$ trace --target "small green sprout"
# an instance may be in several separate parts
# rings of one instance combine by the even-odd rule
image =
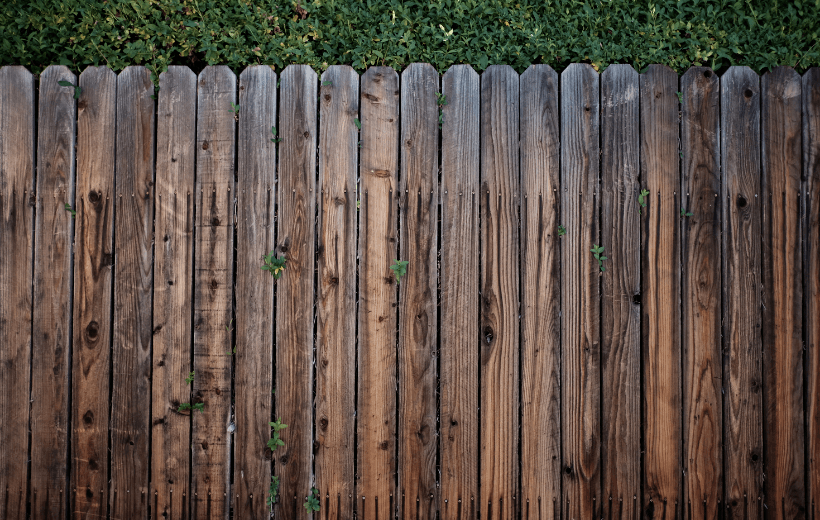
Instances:
[[[268,422],[273,431],[272,436],[267,442],[267,446],[271,451],[275,451],[279,446],[284,446],[284,442],[280,439],[279,432],[287,427],[287,425],[281,423],[281,418],[276,420],[278,421]]]
[[[681,217],[688,217],[693,215],[693,213],[689,212],[684,208],[682,206],[681,210],[681,214],[680,212]]]
[[[677,92],[676,93],[679,100],[679,103],[682,104],[683,99],[682,92],[679,91]]]
[[[566,235],[566,229],[563,225],[559,225],[558,228],[558,237]]]
[[[71,215],[72,218],[73,220],[76,216],[76,212],[69,203],[65,203],[64,209],[72,214]]]
[[[204,412],[204,403],[180,403],[178,410],[179,412],[193,410],[201,412]]]
[[[311,494],[307,497],[307,501],[305,502],[304,506],[309,513],[317,512],[320,510],[319,491],[317,488],[313,487],[311,489]]]
[[[332,81],[328,80],[326,80],[322,82],[323,87],[324,86],[331,86],[333,85]]]
[[[443,93],[436,92],[437,102],[439,109],[439,129],[441,129],[443,125],[443,111],[442,107],[447,104],[446,97]]]
[[[356,126],[360,131],[361,128],[361,122],[358,118],[354,118],[354,122]]]
[[[281,142],[282,139],[277,137],[277,131],[275,126],[271,126],[271,132],[273,136],[273,138],[271,138],[271,142],[277,143]]]
[[[59,82],[58,80],[58,85],[65,87],[72,87],[74,90],[74,99],[79,99],[82,90],[80,86],[76,86],[70,82],[65,80],[60,80]]]
[[[390,266],[390,268],[393,272],[396,277],[397,283],[398,285],[400,282],[400,278],[406,274],[407,268],[409,261],[405,260],[406,261],[395,260],[393,265]]]
[[[599,267],[601,272],[605,272],[605,268],[602,261],[607,259],[607,256],[603,256],[604,252],[604,247],[594,244],[590,251],[593,253],[593,257],[599,262]]]
[[[185,381],[187,385],[190,385],[194,379],[195,373],[195,371],[191,371],[187,377],[186,377]]]
[[[232,102],[230,103],[231,107],[231,111],[233,112],[235,121],[236,120],[238,120],[238,115],[240,107],[240,105],[239,104],[235,104]]]
[[[645,208],[647,204],[646,200],[646,196],[650,194],[649,190],[643,189],[642,189],[638,198],[638,201],[641,208]],[[642,212],[640,208],[639,209],[639,214],[643,213]]]
[[[266,505],[271,508],[276,502],[278,494],[279,486],[279,476],[272,476],[268,496],[266,500]]]
[[[264,264],[260,269],[270,271],[275,279],[279,279],[281,276],[286,266],[286,256],[276,257],[274,251],[272,251],[267,255],[263,255]]]

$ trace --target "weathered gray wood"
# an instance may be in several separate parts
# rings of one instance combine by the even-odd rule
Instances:
[[[395,485],[396,421],[396,280],[390,267],[397,258],[398,204],[399,79],[397,73],[390,67],[371,67],[361,78],[361,135],[359,237],[358,382],[359,386],[357,416],[358,424],[357,513],[362,519],[391,518],[396,507]]]
[[[469,65],[454,65],[442,77],[442,90],[448,104],[443,107],[441,166],[441,234],[440,393],[440,435],[441,485],[439,511],[444,520],[475,520],[477,516],[479,447],[478,396],[478,293],[479,223],[478,218],[480,77]]]
[[[198,80],[198,97],[196,177],[196,247],[194,293],[194,372],[192,403],[204,403],[203,412],[190,411],[193,416],[192,513],[193,518],[228,518],[230,508],[228,500],[231,439],[228,431],[231,415],[232,332],[234,325],[232,314],[233,285],[234,185],[235,117],[230,103],[236,103],[236,77],[227,66],[208,66],[200,74]],[[268,128],[258,130],[267,134]]]
[[[190,416],[178,412],[180,404],[190,400],[190,385],[185,383],[191,371],[194,226],[194,172],[196,117],[196,76],[187,66],[170,66],[159,78],[156,162],[155,236],[153,333],[152,412],[152,510],[154,515],[164,518],[186,518],[190,511]]]
[[[560,170],[559,100],[558,96],[559,76],[548,65],[532,65],[520,77],[520,92],[521,235],[521,364],[522,368],[521,481],[521,504],[524,518],[549,517],[556,512],[555,506],[560,500],[561,485],[560,398],[560,236],[559,192]]]
[[[146,67],[128,67],[119,74],[117,82],[117,116],[114,281],[113,380],[111,427],[111,484],[109,494],[111,517],[128,519],[146,516],[148,511],[149,434],[151,391],[152,294],[153,283],[154,153],[154,87]]]
[[[681,514],[680,494],[682,481],[681,460],[680,292],[679,215],[678,192],[680,184],[678,75],[667,66],[653,65],[640,78],[641,119],[641,177],[647,194],[641,216],[642,228],[642,308],[643,364],[645,437],[644,472],[644,514],[665,518],[679,518]]]
[[[281,500],[277,512],[279,518],[294,520],[304,516],[304,499],[312,485],[312,436],[313,348],[314,252],[316,195],[317,98],[318,76],[308,65],[290,65],[282,72],[280,98],[281,105],[280,128],[282,140],[279,158],[278,227],[277,249],[287,258],[286,269],[277,287],[276,364],[276,415],[282,417],[288,428],[280,432],[284,445],[275,454],[275,472],[281,478],[280,485]]]
[[[760,193],[760,100],[759,77],[748,67],[731,67],[721,78],[721,147],[723,217],[723,271],[725,278],[723,285],[724,389],[724,450],[726,505],[728,518],[758,518],[762,516],[762,461],[763,457],[761,375],[761,246]]]
[[[261,257],[275,249],[275,235],[274,217],[276,189],[276,164],[277,148],[271,128],[277,126],[277,76],[270,66],[262,65],[247,67],[240,75],[239,96],[240,109],[236,195],[237,200],[236,263],[236,343],[234,389],[235,423],[233,477],[234,517],[245,519],[261,519],[270,517],[270,509],[267,504],[271,479],[271,453],[265,446],[271,437],[270,421],[272,416],[273,393],[274,293],[276,284],[271,274],[260,267],[264,264]]]
[[[80,76],[81,96],[78,102],[76,203],[73,321],[71,513],[76,517],[106,517],[108,502],[108,435],[110,397],[109,388],[110,348],[112,336],[111,310],[112,299],[115,163],[117,75],[107,67],[89,67]]]
[[[600,356],[599,344],[600,269],[590,250],[593,244],[599,245],[598,197],[599,155],[599,76],[589,64],[571,64],[561,75],[561,224],[567,229],[561,243],[561,281],[563,306],[561,323],[562,397],[563,503],[561,507],[565,518],[590,518],[601,514],[600,465]]]
[[[322,514],[326,520],[351,519],[354,513],[355,409],[356,333],[356,288],[357,178],[358,130],[353,121],[359,116],[359,77],[350,66],[331,66],[322,75],[320,98],[319,182],[321,187],[318,256],[317,347],[316,443],[315,455],[316,485],[320,491]]]
[[[61,517],[66,514],[68,505],[67,472],[68,467],[70,334],[72,283],[72,248],[74,221],[65,204],[74,207],[75,139],[76,107],[74,88],[57,85],[62,80],[77,86],[77,78],[64,66],[50,66],[40,75],[35,226],[34,261],[34,285],[30,423],[31,435],[30,487],[31,515],[36,518]]]
[[[762,240],[763,326],[762,330],[764,389],[764,505],[769,516],[776,518],[804,518],[806,513],[803,404],[802,271],[800,218],[802,105],[800,76],[791,67],[777,67],[761,77],[761,116],[762,176],[761,180]]]
[[[601,457],[602,479],[602,501],[605,518],[637,518],[640,513],[640,502],[636,499],[641,493],[641,447],[640,400],[641,366],[640,362],[641,334],[640,307],[641,271],[639,183],[640,163],[640,146],[639,75],[630,65],[610,65],[602,75],[601,140],[602,144],[601,171],[602,206],[601,241],[608,258],[603,278],[601,366],[602,374],[602,453]]]
[[[399,385],[398,467],[399,489],[403,498],[400,504],[399,518],[436,519],[437,496],[437,317],[438,151],[438,106],[435,94],[439,91],[439,75],[430,64],[412,64],[403,71],[401,83],[401,130],[400,247],[402,259],[409,261],[406,274],[399,284],[399,328],[398,361]]]
[[[0,499],[2,515],[7,518],[19,518],[26,516],[29,413],[30,369],[32,334],[32,260],[34,240],[34,181],[35,133],[34,77],[23,67],[7,66],[0,69],[0,250],[14,253],[4,255],[0,265],[0,346],[0,422]]]
[[[716,519],[721,513],[723,507],[722,434],[721,303],[721,217],[722,211],[719,137],[720,133],[719,78],[709,68],[692,67],[682,76],[680,90],[682,94],[681,145],[683,155],[681,187],[681,278],[683,441],[683,500],[686,518]]]
[[[804,218],[803,257],[805,317],[820,316],[820,68],[813,67],[802,77],[803,127],[803,214]],[[815,494],[820,492],[820,319],[806,319],[805,337],[806,359],[806,424],[807,476],[808,518],[815,518],[820,508]]]

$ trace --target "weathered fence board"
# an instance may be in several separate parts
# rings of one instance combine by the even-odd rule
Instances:
[[[359,116],[359,76],[349,66],[331,66],[322,76],[320,95],[319,183],[321,187],[319,205],[317,316],[317,351],[316,440],[318,447],[315,454],[316,484],[322,498],[323,516],[326,520],[353,518],[356,488],[354,468],[356,453],[355,436],[356,428],[355,401],[357,277],[357,226],[359,203],[357,184],[358,130],[354,122]]]
[[[110,343],[112,336],[112,280],[115,183],[115,152],[117,97],[117,76],[108,67],[87,68],[78,79],[83,92],[78,102],[76,203],[73,319],[72,420],[71,514],[80,517],[106,517],[108,502],[108,451]]]
[[[763,398],[765,473],[763,501],[771,516],[782,518],[798,518],[805,515],[805,475],[801,463],[804,459],[803,398],[802,281],[800,218],[802,110],[801,77],[791,68],[779,67],[763,75],[761,82],[761,142],[762,164],[761,194],[762,222],[762,325],[764,389]]]
[[[393,515],[396,507],[395,483],[396,427],[396,312],[397,302],[396,279],[390,267],[397,258],[398,205],[399,75],[390,67],[375,67],[369,69],[361,78],[361,129],[359,241],[358,373],[358,420],[357,515],[364,520],[384,519]]]
[[[276,331],[276,413],[289,427],[279,433],[285,444],[275,455],[275,472],[280,478],[281,503],[278,508],[279,518],[294,520],[304,514],[302,504],[312,485],[312,409],[314,263],[317,120],[316,113],[318,77],[311,67],[290,65],[281,74],[280,111],[280,130],[283,140],[280,146],[278,195],[277,248],[286,258],[287,275],[277,282]]]
[[[398,487],[401,497],[399,517],[423,520],[435,520],[437,508],[436,436],[437,426],[437,314],[438,186],[438,106],[436,95],[439,91],[439,76],[430,64],[412,64],[401,75],[401,167],[399,199],[400,203],[400,258],[409,262],[406,275],[402,277],[399,286],[398,386],[399,390],[398,451]]]
[[[457,65],[450,68],[442,77],[442,92],[448,103],[442,108],[441,193],[441,244],[440,381],[440,423],[441,499],[439,508],[445,520],[475,520],[477,516],[479,450],[478,445],[478,381],[479,359],[478,351],[479,267],[479,141],[480,77],[469,65]]]
[[[14,254],[4,254],[0,266],[0,346],[0,423],[0,511],[5,518],[20,518],[26,515],[28,450],[30,371],[32,336],[32,261],[34,241],[34,211],[33,206],[35,170],[35,85],[33,75],[22,67],[0,67],[0,250]]]
[[[190,510],[190,416],[179,411],[180,404],[190,401],[190,377],[191,369],[194,227],[194,172],[196,116],[196,76],[188,67],[172,66],[159,77],[157,120],[154,275],[151,453],[153,486],[151,500],[152,514],[166,518],[187,517]]]
[[[721,221],[722,211],[719,137],[720,133],[720,97],[718,76],[707,68],[691,68],[681,79],[681,144],[683,154],[681,188],[681,345],[683,358],[682,385],[683,415],[683,498],[685,509],[684,518],[718,518],[722,513],[723,472],[721,439],[723,431],[721,321]]]
[[[271,516],[267,502],[271,479],[271,454],[266,442],[271,438],[272,407],[275,399],[273,394],[274,284],[271,274],[262,269],[262,256],[274,251],[275,237],[276,164],[277,148],[272,127],[277,126],[277,74],[268,66],[254,66],[243,71],[239,79],[239,102],[241,114],[239,122],[236,193],[236,322],[234,389],[234,410],[235,417],[233,495],[234,517],[238,519],[262,519]]]
[[[642,339],[645,393],[644,404],[645,436],[645,457],[644,510],[647,517],[680,518],[681,460],[680,295],[679,216],[678,191],[680,187],[678,77],[670,68],[662,66],[651,66],[641,77],[641,164],[645,206],[640,208],[642,225]]]
[[[601,206],[601,242],[607,257],[603,274],[601,327],[602,331],[601,356],[602,384],[602,435],[601,439],[602,501],[605,517],[630,519],[639,516],[641,487],[641,423],[634,418],[640,417],[641,345],[640,297],[641,285],[641,249],[639,192],[640,150],[639,74],[629,65],[612,65],[601,75]]]
[[[524,518],[548,518],[556,515],[561,491],[560,408],[560,313],[559,188],[560,175],[559,154],[559,126],[558,75],[547,65],[532,65],[520,77],[521,243],[520,247],[521,263],[520,279],[522,392],[521,399],[521,505]]]
[[[190,413],[192,417],[192,518],[228,518],[230,509],[228,500],[231,441],[228,428],[232,421],[232,358],[235,351],[233,309],[234,199],[235,111],[232,104],[236,102],[236,77],[229,68],[222,66],[208,66],[200,74],[198,80],[198,105],[196,153],[196,199],[194,297],[193,380]],[[192,408],[196,403],[204,406],[200,412]],[[267,133],[267,127],[258,131]]]
[[[724,383],[724,450],[726,507],[729,518],[762,518],[762,433],[761,360],[762,354],[761,331],[761,223],[760,206],[760,98],[759,77],[746,67],[731,67],[721,78],[721,141],[723,221],[723,271],[725,278],[723,289]]]
[[[58,82],[65,81],[77,86],[77,78],[64,66],[50,66],[40,75],[37,158],[33,286],[33,312],[31,365],[30,444],[30,496],[32,516],[39,518],[58,517],[66,514],[68,505],[68,469],[70,334],[72,289],[72,246],[74,226],[73,214],[65,206],[74,207],[76,101],[73,87],[60,86]]]

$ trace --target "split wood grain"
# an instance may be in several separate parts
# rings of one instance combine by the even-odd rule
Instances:
[[[287,260],[284,276],[277,282],[276,331],[276,413],[289,427],[279,433],[285,445],[275,452],[275,472],[280,478],[280,492],[282,496],[278,509],[280,518],[292,520],[302,517],[304,501],[312,486],[313,416],[313,366],[314,286],[316,186],[317,107],[318,75],[307,65],[290,65],[282,72],[280,98],[281,105],[280,128],[282,139],[279,158],[278,225],[277,249]]]
[[[759,77],[746,67],[732,67],[721,76],[721,157],[723,174],[722,199],[725,204],[723,211],[723,271],[725,278],[723,287],[724,387],[724,433],[725,501],[728,518],[759,518],[763,516],[762,505],[762,408],[761,271],[760,128],[760,94]]]
[[[398,257],[397,245],[398,219],[399,99],[399,76],[391,67],[372,67],[361,77],[361,133],[359,237],[359,289],[358,332],[359,362],[357,419],[358,423],[357,506],[358,516],[364,520],[392,517],[397,506],[395,490],[396,454],[396,338],[397,302],[396,279],[390,267]]]
[[[233,267],[235,211],[234,171],[236,115],[231,104],[236,102],[236,76],[227,66],[208,66],[198,76],[198,105],[196,154],[196,199],[194,297],[194,340],[193,369],[195,373],[191,403],[205,405],[202,411],[189,411],[192,416],[192,518],[228,518],[229,512],[231,437],[228,426],[233,422],[231,389],[234,321],[233,316]]]
[[[641,306],[641,246],[640,221],[642,214],[638,199],[640,192],[640,83],[640,75],[630,65],[610,65],[601,76],[601,140],[602,144],[601,173],[601,243],[605,249],[606,269],[603,274],[601,367],[602,373],[602,438],[601,442],[602,496],[605,517],[630,519],[640,516],[641,474],[641,422],[635,419],[641,415]]]
[[[117,88],[116,197],[115,201],[114,308],[111,437],[111,482],[109,511],[112,518],[133,518],[147,515],[149,506],[149,440],[152,362],[151,355],[152,332],[154,181],[155,120],[154,87],[146,67],[127,67],[118,75]]]
[[[430,64],[412,64],[403,71],[401,78],[401,128],[400,243],[401,259],[408,261],[407,272],[399,284],[399,341],[398,345],[399,403],[398,440],[398,485],[402,495],[398,517],[435,520],[437,508],[437,365],[438,199],[438,134],[439,108],[436,95],[439,91],[439,75]]]
[[[155,238],[153,320],[152,424],[151,454],[153,493],[151,505],[155,515],[167,518],[186,518],[190,512],[190,415],[178,412],[180,404],[190,402],[191,386],[186,382],[192,369],[192,325],[195,180],[196,76],[187,66],[170,66],[159,77],[156,161]]]
[[[321,188],[319,203],[318,285],[317,292],[316,437],[317,447],[315,451],[316,485],[320,491],[322,514],[326,520],[353,519],[354,511],[356,445],[355,441],[356,423],[355,401],[356,347],[357,224],[359,203],[357,189],[358,130],[354,122],[359,116],[359,76],[350,66],[333,65],[321,76],[320,99],[319,181]]]
[[[560,506],[564,518],[589,518],[601,515],[600,405],[600,268],[589,249],[599,244],[599,135],[600,129],[599,76],[591,66],[586,64],[572,64],[561,74],[561,219],[566,231],[561,244],[561,265],[562,309],[561,330],[562,398],[563,502]]]
[[[764,407],[764,506],[768,508],[767,514],[776,518],[806,518],[804,448],[802,301],[803,281],[801,246],[801,216],[800,199],[802,164],[802,81],[796,71],[789,67],[777,67],[761,77],[761,136],[762,168],[761,189],[762,235],[762,320]]]
[[[112,332],[111,314],[112,308],[113,247],[115,188],[115,149],[117,105],[117,75],[107,67],[88,67],[78,79],[82,92],[78,103],[77,136],[77,162],[73,317],[72,420],[71,512],[73,517],[106,517],[108,503],[108,450],[110,351]]]
[[[72,279],[72,247],[74,228],[72,213],[64,208],[66,204],[74,208],[74,197],[76,104],[73,87],[59,86],[58,81],[67,81],[77,86],[77,78],[64,66],[49,66],[40,76],[38,107],[36,205],[35,214],[33,332],[32,343],[30,427],[31,431],[30,491],[31,515],[36,518],[65,517],[68,505],[68,463],[69,415]]]
[[[722,434],[723,430],[721,322],[721,219],[722,213],[720,155],[720,100],[719,77],[706,67],[692,67],[681,78],[681,147],[683,155],[681,181],[681,319],[683,430],[683,502],[686,509],[685,518],[717,519],[723,512]]]
[[[442,92],[448,102],[442,109],[443,120],[441,134],[441,232],[440,389],[440,436],[441,484],[439,510],[444,520],[475,520],[478,515],[477,506],[479,482],[478,469],[479,456],[478,439],[479,431],[478,400],[479,342],[478,338],[479,280],[479,228],[478,211],[479,205],[480,77],[469,65],[454,65],[442,77]]]
[[[35,166],[35,85],[33,75],[23,67],[7,66],[0,69],[0,250],[14,252],[3,256],[0,266],[0,344],[4,346],[0,351],[0,449],[0,510],[4,518],[20,518],[26,515],[28,484],[27,468],[28,464],[29,399],[32,338],[32,259],[34,243]]]

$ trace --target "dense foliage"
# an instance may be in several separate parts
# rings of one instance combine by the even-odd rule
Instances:
[[[760,73],[777,65],[795,66],[799,71],[820,64],[820,0],[659,0],[653,1],[615,0],[438,0],[36,0],[5,0],[0,8],[0,64],[23,64],[36,73],[49,64],[65,64],[78,71],[91,64],[107,64],[117,71],[130,64],[146,64],[156,72],[171,64],[187,64],[197,68],[206,64],[227,64],[238,70],[250,64],[264,63],[280,68],[291,63],[307,63],[320,71],[333,64],[350,64],[360,71],[373,64],[384,64],[399,69],[412,62],[430,62],[441,71],[455,63],[470,63],[479,71],[495,63],[510,64],[520,72],[532,63],[548,63],[559,71],[570,62],[589,62],[602,71],[609,63],[629,63],[639,70],[652,63],[664,63],[681,72],[691,65],[707,65],[717,70],[730,64],[747,65]]]

